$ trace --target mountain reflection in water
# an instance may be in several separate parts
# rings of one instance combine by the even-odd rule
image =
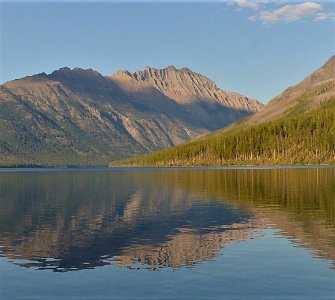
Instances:
[[[163,267],[191,266],[199,262],[215,258],[225,244],[255,237],[261,229],[271,226],[280,230],[280,234],[286,236],[298,245],[312,249],[316,255],[335,262],[335,199],[335,168],[315,169],[204,170],[138,170],[21,172],[0,173],[0,243],[4,256],[21,266],[58,271],[85,269],[111,264],[137,269],[147,268],[153,270]]]

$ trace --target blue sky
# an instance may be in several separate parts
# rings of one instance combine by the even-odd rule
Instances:
[[[334,3],[317,1],[312,2],[256,1],[239,0],[227,2],[223,1],[185,1],[181,3],[170,1],[162,1],[118,3],[107,1],[96,2],[82,1],[45,3],[39,2],[1,2],[1,62],[0,83],[6,81],[42,72],[49,73],[63,66],[88,68],[92,68],[105,75],[110,75],[119,69],[138,70],[146,66],[161,67],[172,65],[179,67],[187,67],[216,81],[217,85],[226,90],[237,91],[250,97],[256,98],[265,103],[287,87],[298,82],[323,64],[335,51],[335,40]]]

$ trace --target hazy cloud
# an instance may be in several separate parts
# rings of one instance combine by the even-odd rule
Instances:
[[[315,18],[314,21],[318,22],[323,21],[329,19],[335,21],[335,13],[318,13]]]
[[[272,24],[280,22],[293,22],[301,20],[305,17],[311,16],[315,16],[317,17],[319,13],[321,19],[326,16],[321,16],[321,12],[323,8],[320,3],[310,2],[305,2],[298,4],[292,4],[286,5],[277,9],[272,10],[262,11],[256,15],[249,17],[249,19],[254,21],[258,20],[265,24]]]
[[[257,10],[261,8],[265,3],[265,1],[259,1],[241,0],[236,0],[236,5],[240,7],[241,8],[245,8]]]

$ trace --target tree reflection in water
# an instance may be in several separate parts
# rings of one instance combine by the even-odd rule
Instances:
[[[220,249],[227,243],[253,238],[264,228],[270,225],[281,230],[281,233],[300,245],[312,249],[317,255],[335,262],[335,217],[335,168],[312,169],[212,170],[184,170],[180,169],[166,170],[61,171],[41,172],[16,172],[0,173],[0,244],[4,255],[20,266],[63,271],[93,268],[109,264],[138,269],[146,268],[152,270],[159,268],[189,266],[211,259],[220,254]]]

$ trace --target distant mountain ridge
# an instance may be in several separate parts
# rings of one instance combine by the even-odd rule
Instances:
[[[112,76],[103,76],[93,69],[69,68],[65,67],[48,74],[42,73],[7,82],[0,86],[0,164],[5,165],[30,164],[53,165],[89,165],[104,164],[111,160],[177,145],[203,134],[221,128],[262,109],[263,105],[257,101],[235,93],[226,92],[216,87],[214,82],[203,76],[188,69],[177,69],[173,67],[162,69],[147,68],[143,71],[138,71],[132,74],[127,71],[119,71]]]

